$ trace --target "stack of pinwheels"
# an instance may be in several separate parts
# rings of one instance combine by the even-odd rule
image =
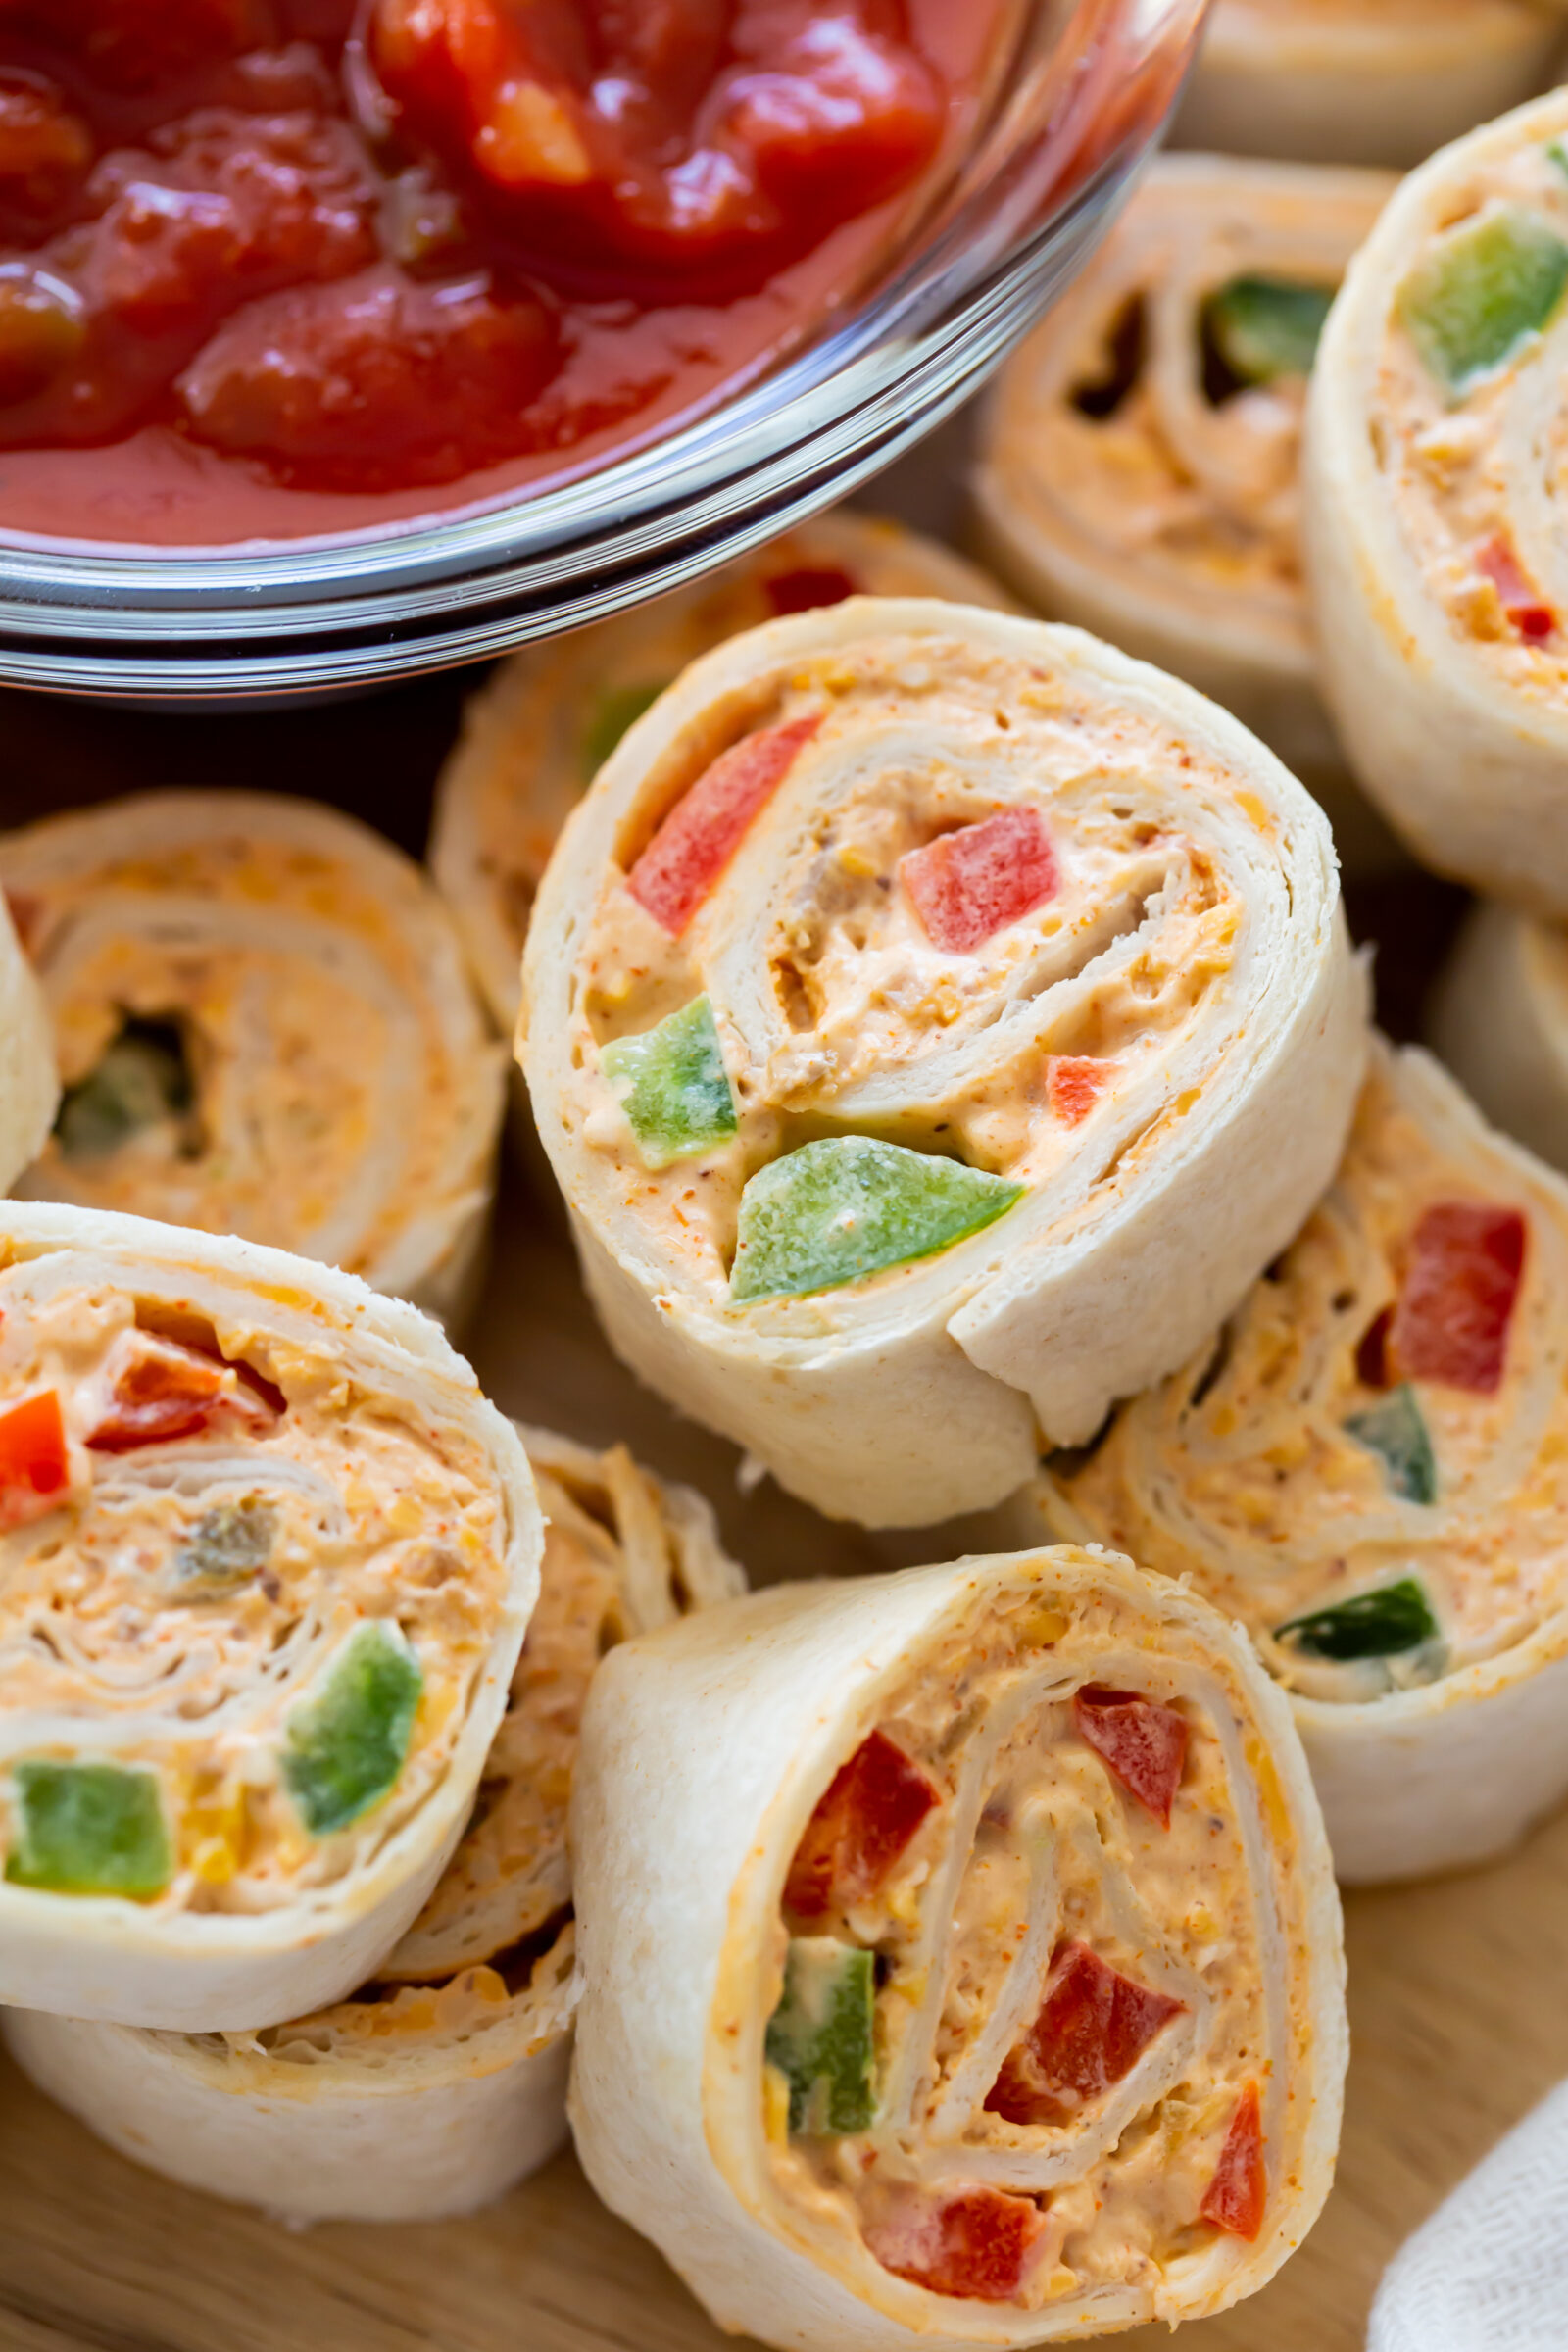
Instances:
[[[856,511],[830,514],[655,605],[513,657],[474,693],[438,789],[427,871],[344,812],[280,794],[168,790],[42,817],[1,838],[0,1282],[0,1992],[7,2044],[30,2078],[139,2165],[290,2220],[438,2221],[501,2198],[571,2135],[599,2198],[655,2243],[721,2328],[804,2352],[971,2352],[1206,2318],[1268,2285],[1329,2197],[1348,2053],[1340,1883],[1404,1882],[1493,1861],[1568,1794],[1568,89],[1471,126],[1544,79],[1562,28],[1540,0],[1353,9],[1340,0],[1221,0],[1183,127],[1261,156],[1186,151],[1156,163],[1091,267],[1004,368],[976,421],[963,553]],[[582,1409],[591,1317],[649,1393],[732,1445],[783,1532],[752,1592],[707,1498],[630,1455],[683,1446],[675,1421]],[[1474,893],[1427,1008],[1430,1051],[1385,1034],[1341,889],[1393,977],[1414,969],[1398,909],[1457,906]],[[562,1272],[562,1203],[586,1292],[564,1308],[486,1274],[497,1215]],[[538,1427],[516,1427],[455,1348],[525,1364]],[[877,1535],[851,1577],[827,1521]]]

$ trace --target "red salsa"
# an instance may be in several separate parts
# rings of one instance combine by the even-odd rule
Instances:
[[[188,543],[347,527],[462,502],[585,464],[661,427],[765,362],[865,273],[959,151],[991,75],[1013,0],[956,10],[944,0],[0,0],[0,529]]]

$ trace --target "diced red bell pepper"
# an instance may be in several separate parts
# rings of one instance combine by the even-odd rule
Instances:
[[[1173,1801],[1181,1778],[1189,1737],[1187,1721],[1178,1710],[1135,1693],[1085,1685],[1074,1696],[1074,1714],[1079,1735],[1102,1758],[1120,1784],[1167,1830]]]
[[[800,566],[772,575],[763,582],[764,591],[774,615],[782,616],[830,606],[859,593],[858,582],[841,566]]]
[[[1522,1212],[1484,1201],[1442,1201],[1425,1210],[1411,1238],[1407,1264],[1390,1330],[1388,1351],[1397,1377],[1430,1381],[1484,1396],[1495,1393],[1505,1368],[1508,1329],[1522,1278],[1527,1233]]]
[[[1264,2218],[1267,2188],[1258,2086],[1249,2082],[1238,2099],[1216,2169],[1199,2209],[1203,2221],[1250,2241],[1257,2237]]]
[[[994,2302],[1006,2302],[1018,2295],[1027,2272],[1031,2250],[1045,2224],[1045,2214],[1032,2200],[977,2184],[936,2201],[907,2196],[866,2228],[866,2241],[874,2257],[890,2272],[938,2294]]]
[[[1506,616],[1519,634],[1528,640],[1539,641],[1551,636],[1557,623],[1554,613],[1523,572],[1508,541],[1499,533],[1479,550],[1473,558],[1476,569],[1494,583]]]
[[[941,1800],[941,1791],[928,1776],[880,1731],[874,1731],[836,1775],[817,1805],[794,1854],[784,1892],[785,1907],[801,1918],[819,1918],[866,1898],[882,1885],[927,1815]]]
[[[1085,1056],[1050,1056],[1047,1065],[1047,1090],[1050,1106],[1054,1115],[1066,1125],[1074,1127],[1088,1115],[1104,1085],[1110,1065],[1102,1058]]]
[[[1058,1952],[1044,2003],[1024,2042],[1008,2056],[985,2104],[988,2109],[1020,2126],[1059,2123],[1123,2079],[1158,2033],[1186,2005],[1118,1972],[1082,1942],[1070,1942]]]
[[[932,944],[947,953],[967,953],[1052,898],[1060,876],[1048,832],[1035,809],[1014,805],[987,818],[942,835],[901,858],[899,872]]]
[[[70,1463],[58,1393],[48,1390],[26,1398],[0,1417],[0,1529],[12,1530],[43,1516],[56,1508],[70,1483]]]
[[[678,937],[727,865],[756,816],[779,786],[802,748],[820,728],[819,713],[747,736],[718,757],[664,818],[633,865],[626,885],[632,895],[670,935]]]
[[[84,1442],[94,1450],[119,1451],[188,1436],[221,1421],[256,1432],[271,1429],[282,1406],[281,1395],[243,1366],[232,1364],[184,1344],[139,1328],[121,1334],[106,1365],[109,1401]]]

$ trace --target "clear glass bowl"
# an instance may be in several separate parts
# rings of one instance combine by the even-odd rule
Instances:
[[[167,704],[250,705],[343,692],[496,655],[525,640],[575,627],[677,585],[811,514],[880,469],[950,412],[1046,308],[1092,250],[1168,118],[1192,56],[1206,0],[1031,0],[1015,65],[965,166],[944,202],[858,303],[770,372],[665,438],[563,485],[370,535],[208,551],[55,550],[0,538],[0,679],[36,689]]]

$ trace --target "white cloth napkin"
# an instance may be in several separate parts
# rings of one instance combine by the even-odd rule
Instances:
[[[1568,2082],[1560,2085],[1496,2146],[1403,2247],[1386,2272],[1372,2308],[1366,2352],[1568,2352]]]

